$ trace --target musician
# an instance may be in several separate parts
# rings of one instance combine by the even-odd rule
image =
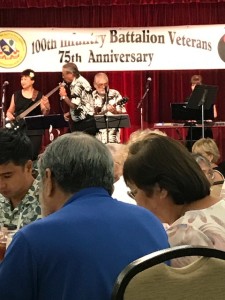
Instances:
[[[93,84],[95,89],[93,92],[94,105],[95,109],[95,114],[106,115],[104,114],[110,115],[126,113],[126,109],[121,94],[117,90],[109,88],[109,81],[108,76],[104,73],[97,73],[94,78],[94,82]],[[120,128],[109,128],[107,129],[101,129],[97,132],[96,137],[104,143],[120,143]]]
[[[188,132],[186,138],[187,142],[186,145],[190,152],[191,152],[191,149],[194,142],[202,137],[202,128],[200,127],[189,127]],[[193,75],[191,78],[191,90],[193,91],[196,85],[202,85],[203,83],[203,79],[201,75]],[[207,126],[204,130],[204,136],[206,137],[213,138],[212,128],[211,130],[211,128]],[[214,119],[217,118],[217,110],[216,105],[213,105],[213,113]],[[207,122],[211,122],[213,120],[204,120]],[[187,100],[188,101],[190,97],[188,97]],[[196,122],[200,120],[194,120]]]
[[[15,122],[16,117],[18,120],[19,115],[40,100],[40,105],[39,105],[26,115],[28,116],[41,115],[48,115],[50,110],[50,106],[48,98],[44,96],[42,92],[38,91],[34,88],[35,78],[35,72],[31,69],[25,69],[21,74],[21,83],[22,89],[15,92],[12,96],[10,105],[7,111],[6,116],[9,121]],[[27,130],[27,134],[31,141],[33,146],[33,160],[36,160],[41,149],[42,137],[44,130]],[[18,124],[21,125],[21,122]]]
[[[69,85],[70,93],[67,92],[67,87],[63,86],[60,87],[60,99],[66,103],[70,111],[65,113],[64,116],[65,120],[69,122],[71,131],[83,131],[91,135],[96,135],[96,126],[94,116],[94,107],[92,95],[92,90],[91,86],[87,80],[81,75],[76,64],[72,63],[68,63],[63,66],[62,71],[62,76],[64,81]]]

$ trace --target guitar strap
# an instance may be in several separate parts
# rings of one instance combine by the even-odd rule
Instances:
[[[37,99],[38,91],[34,89],[33,92],[32,97],[32,101],[35,101],[36,97]]]

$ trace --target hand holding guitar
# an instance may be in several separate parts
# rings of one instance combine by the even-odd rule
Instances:
[[[107,107],[107,111],[108,111],[114,114],[118,113],[117,108],[116,110],[116,105],[112,105],[108,104]]]
[[[48,98],[49,97],[43,96],[40,103],[41,110],[43,114],[44,115],[45,115],[49,114],[50,108],[50,104]]]
[[[6,115],[7,119],[10,121],[11,121],[15,120],[15,116],[10,112],[8,111]]]
[[[102,115],[108,112],[110,112],[114,114],[118,114],[122,113],[122,109],[120,112],[117,108],[117,106],[121,106],[128,102],[129,99],[127,97],[123,97],[123,98],[119,100],[115,103],[113,105],[109,104],[107,106],[105,110],[97,111],[96,110],[96,114]]]

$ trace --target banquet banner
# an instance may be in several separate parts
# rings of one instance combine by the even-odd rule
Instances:
[[[150,70],[174,70],[197,69],[223,69],[225,66],[225,25],[202,25],[200,26],[190,26],[121,28],[0,28],[0,72],[20,72],[26,68],[30,68],[40,72],[60,72],[64,64],[68,62],[72,62],[76,63],[81,71]]]

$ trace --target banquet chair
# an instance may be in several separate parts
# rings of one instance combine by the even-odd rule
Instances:
[[[220,300],[225,299],[225,252],[220,250],[210,248],[201,246],[195,246],[183,245],[157,251],[148,255],[142,257],[132,262],[122,270],[118,276],[112,292],[112,300],[168,300],[184,300],[188,299],[195,300],[207,299],[214,300]],[[171,261],[176,258],[186,257],[188,256],[197,256],[197,258],[193,263],[181,268],[175,268],[165,263]]]

